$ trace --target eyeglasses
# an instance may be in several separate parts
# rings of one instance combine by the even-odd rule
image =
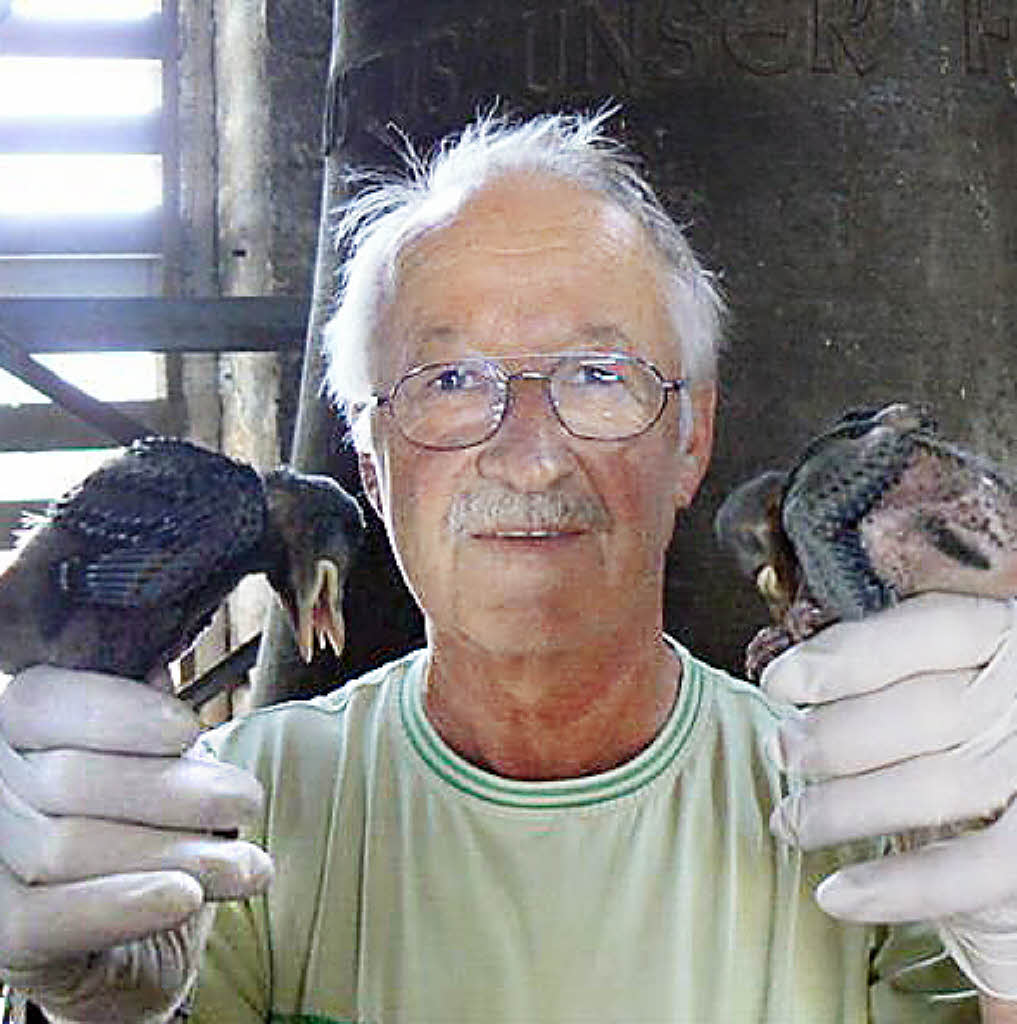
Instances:
[[[546,380],[550,405],[563,428],[577,438],[609,441],[633,438],[649,429],[660,417],[670,392],[679,392],[687,385],[684,379],[667,380],[654,365],[638,357],[615,353],[569,353],[560,355],[516,356],[513,360],[554,360],[554,365],[546,372],[531,370],[508,372],[495,358],[469,357],[459,361],[421,365],[410,370],[385,393],[372,396],[375,405],[389,408],[401,433],[410,441],[425,448],[444,450],[467,448],[482,443],[497,432],[510,405],[510,382],[518,380]]]

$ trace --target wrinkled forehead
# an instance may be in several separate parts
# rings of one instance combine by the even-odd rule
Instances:
[[[534,352],[549,342],[579,349],[631,348],[642,340],[654,346],[659,335],[673,336],[665,295],[667,277],[663,262],[641,224],[613,201],[573,183],[519,176],[487,187],[466,198],[446,216],[416,231],[397,254],[377,338],[387,351],[376,353],[387,377],[413,363],[435,358],[433,340],[457,340],[477,354],[504,351],[504,346]],[[617,346],[605,344],[610,333],[621,341]]]
[[[522,258],[555,250],[576,251],[590,246],[598,250],[607,247],[640,250],[648,258],[654,255],[650,240],[634,217],[606,196],[575,183],[538,174],[516,173],[423,209],[406,235],[393,263],[396,280],[430,264],[437,250],[515,255]]]

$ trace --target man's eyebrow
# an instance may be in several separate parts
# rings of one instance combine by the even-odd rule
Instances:
[[[419,361],[420,354],[432,345],[449,344],[460,337],[460,332],[455,328],[445,325],[437,325],[435,326],[427,326],[408,332],[405,340],[406,352],[410,354],[411,362]]]
[[[426,344],[434,341],[439,342],[455,339],[460,333],[452,326],[438,325],[422,328],[411,332],[409,340],[412,344],[419,345]]]
[[[585,343],[589,343],[599,347],[603,346],[627,352],[633,348],[632,341],[623,329],[615,324],[583,324],[577,332],[577,337]]]

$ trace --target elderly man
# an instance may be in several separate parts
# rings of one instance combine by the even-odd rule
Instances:
[[[1009,1019],[1017,993],[1017,847],[1007,812],[989,827],[910,854],[879,859],[875,836],[934,820],[939,805],[914,780],[943,777],[943,757],[966,750],[951,805],[959,820],[1001,810],[1015,786],[986,779],[995,751],[1013,746],[1014,662],[1010,605],[933,594],[863,623],[834,627],[772,665],[766,683],[784,700],[819,705],[804,717],[698,661],[663,633],[664,558],[677,512],[692,501],[710,458],[715,393],[714,352],[722,308],[708,277],[625,156],[602,135],[602,118],[547,117],[513,127],[489,119],[471,127],[410,180],[373,189],[351,207],[343,229],[353,242],[339,311],[328,332],[332,389],[350,410],[366,495],[387,529],[404,575],[426,617],[428,646],[323,699],[259,711],[179,756],[195,739],[194,724],[172,699],[110,677],[35,668],[15,679],[1,701],[0,972],[62,1020],[165,1020],[197,977],[191,1018],[202,1021],[448,1021],[907,1022]],[[934,921],[894,930],[857,922]],[[898,718],[887,728],[888,707],[923,709]]]

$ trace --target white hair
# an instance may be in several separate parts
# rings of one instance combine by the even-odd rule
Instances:
[[[712,276],[696,258],[682,230],[668,214],[635,165],[635,159],[620,143],[604,133],[604,124],[617,108],[606,108],[592,114],[545,114],[517,124],[492,113],[483,115],[457,135],[444,140],[428,159],[421,159],[407,142],[406,173],[398,177],[361,174],[352,183],[365,185],[340,211],[336,242],[346,257],[340,272],[339,304],[323,331],[327,368],[326,385],[333,399],[349,413],[368,400],[372,391],[372,358],[377,326],[394,291],[396,268],[401,250],[422,232],[455,213],[470,194],[497,179],[516,173],[537,173],[578,185],[606,198],[631,215],[643,227],[662,258],[667,274],[668,303],[686,378],[714,380],[724,305]]]

